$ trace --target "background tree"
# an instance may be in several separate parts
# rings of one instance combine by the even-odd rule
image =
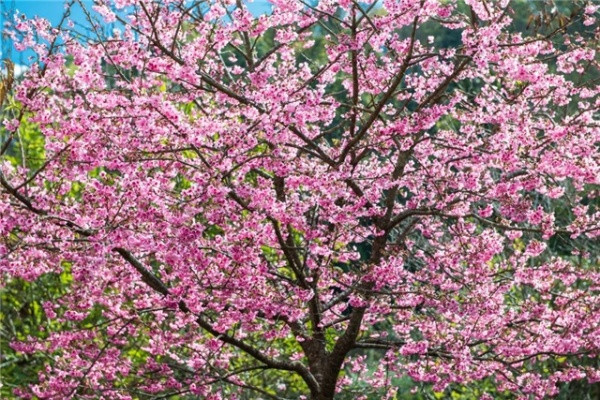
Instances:
[[[528,21],[535,29],[524,31],[509,1],[393,1],[357,3],[350,0],[312,3],[275,1],[273,13],[254,18],[241,1],[98,2],[93,10],[117,28],[106,37],[90,10],[91,31],[83,35],[68,24],[53,30],[42,20],[17,20],[13,34],[20,47],[32,47],[41,57],[14,91],[18,106],[4,122],[0,178],[2,206],[0,269],[13,283],[69,274],[43,304],[43,335],[16,336],[11,348],[46,363],[35,385],[26,385],[15,394],[43,398],[280,397],[305,395],[317,399],[363,396],[393,397],[403,376],[432,385],[437,393],[485,379],[490,391],[539,398],[558,394],[557,385],[581,379],[587,385],[600,380],[597,358],[600,329],[598,262],[588,245],[599,235],[598,180],[597,72],[595,6],[576,2],[567,10],[549,9]],[[43,157],[27,157],[21,136],[34,123],[43,143]],[[457,32],[448,42],[427,34],[437,30]]]

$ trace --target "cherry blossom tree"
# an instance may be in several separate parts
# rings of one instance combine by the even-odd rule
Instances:
[[[273,12],[255,17],[240,0],[100,0],[90,9],[72,1],[59,28],[41,19],[16,19],[12,32],[18,50],[33,49],[39,57],[13,91],[18,107],[6,113],[0,150],[0,268],[4,281],[69,273],[69,288],[43,303],[47,334],[11,342],[12,348],[26,354],[44,354],[47,360],[36,384],[16,389],[17,396],[46,399],[255,398],[299,397],[322,400],[358,395],[394,398],[398,376],[432,384],[435,391],[490,378],[499,392],[509,391],[522,399],[556,396],[560,384],[576,380],[600,382],[600,271],[596,257],[581,245],[600,236],[598,189],[600,182],[598,57],[595,51],[600,34],[594,4],[573,2],[570,15],[557,15],[534,33],[515,30],[513,4],[507,0],[409,0],[323,1],[271,0]],[[37,159],[25,157],[24,124],[34,124],[44,144]],[[457,34],[461,43],[448,48],[426,33],[434,27]],[[90,24],[85,32],[69,20],[69,8],[83,6]],[[560,239],[571,243],[570,251],[560,255],[547,245]]]

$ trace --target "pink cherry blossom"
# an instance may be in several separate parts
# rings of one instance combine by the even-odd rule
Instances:
[[[0,269],[4,280],[37,278],[67,271],[72,280],[60,298],[43,302],[48,335],[11,342],[12,349],[50,360],[34,386],[17,388],[16,396],[46,398],[135,398],[135,393],[159,397],[192,394],[206,399],[245,398],[270,393],[323,400],[366,386],[382,398],[394,398],[393,378],[407,376],[440,390],[486,379],[524,399],[555,396],[562,382],[600,380],[598,368],[582,361],[596,359],[600,350],[600,276],[597,257],[583,246],[600,235],[597,201],[600,178],[598,95],[598,59],[594,44],[599,33],[590,6],[570,17],[585,20],[579,33],[568,27],[537,35],[516,31],[510,1],[385,0],[378,2],[272,0],[272,13],[255,17],[241,1],[208,1],[194,10],[183,0],[155,1],[99,1],[88,15],[117,25],[107,38],[100,29],[79,34],[71,27],[52,28],[42,20],[18,20],[11,32],[18,48],[32,48],[39,58],[13,90],[20,118],[7,120],[0,145]],[[43,139],[43,163],[13,162],[19,131],[33,125]],[[461,44],[449,49],[428,38],[431,26],[456,31]],[[257,372],[274,379],[268,387],[255,387]],[[566,240],[572,250],[558,253],[552,243]],[[561,363],[560,370],[545,371],[549,362]]]

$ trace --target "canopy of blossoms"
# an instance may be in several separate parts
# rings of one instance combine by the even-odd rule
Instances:
[[[130,399],[193,394],[208,399],[235,398],[248,390],[256,396],[279,398],[294,383],[298,395],[324,400],[354,390],[361,381],[382,397],[394,397],[393,378],[405,376],[434,385],[434,390],[491,378],[497,387],[527,399],[556,395],[560,383],[576,380],[600,381],[597,357],[600,350],[600,272],[596,257],[577,246],[600,236],[598,197],[600,178],[599,81],[583,77],[598,69],[598,29],[593,5],[582,6],[556,27],[534,35],[515,29],[510,1],[445,0],[320,1],[272,0],[273,13],[254,17],[242,1],[100,0],[87,13],[91,27],[84,33],[66,17],[58,28],[41,19],[18,19],[11,30],[18,49],[32,48],[39,57],[13,92],[22,110],[5,123],[6,141],[0,144],[0,270],[4,278],[35,279],[43,274],[69,271],[72,281],[66,294],[43,305],[47,319],[61,325],[42,338],[11,343],[20,352],[49,356],[37,385],[18,389],[18,396],[48,399]],[[35,124],[44,140],[43,162],[15,164],[8,159],[25,121]],[[433,27],[459,33],[460,43],[448,46],[423,34]],[[547,244],[558,238],[574,244],[570,254],[556,254]],[[279,382],[262,388],[255,378],[258,371]]]

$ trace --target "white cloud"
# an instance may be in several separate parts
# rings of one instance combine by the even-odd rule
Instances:
[[[26,72],[29,68],[28,66],[23,65],[19,64],[15,64],[14,67],[14,73],[15,77],[18,77]]]
[[[29,68],[28,66],[19,64],[13,64],[13,73],[15,78],[16,78],[24,74]],[[6,76],[6,65],[2,62],[0,62],[0,73],[2,76]]]

